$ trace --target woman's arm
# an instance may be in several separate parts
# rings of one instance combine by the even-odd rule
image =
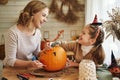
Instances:
[[[33,61],[26,61],[17,59],[15,62],[14,67],[18,67],[29,68],[27,67],[34,68],[42,68],[44,65],[37,60]]]
[[[14,63],[16,59],[17,43],[17,37],[14,32],[15,31],[9,30],[8,31],[5,36],[5,54],[4,65],[14,66]]]

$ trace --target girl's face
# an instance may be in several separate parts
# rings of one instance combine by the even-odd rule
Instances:
[[[91,36],[89,34],[89,26],[88,25],[84,27],[79,37],[78,42],[82,45],[89,46],[93,44],[93,39],[91,39]]]
[[[33,25],[37,28],[41,28],[41,25],[45,22],[47,21],[47,17],[49,13],[49,9],[48,8],[44,8],[44,9],[33,15],[33,21],[32,19]]]

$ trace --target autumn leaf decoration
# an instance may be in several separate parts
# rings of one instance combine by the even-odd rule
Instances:
[[[79,3],[78,0],[52,0],[50,7],[50,13],[51,13],[55,14],[55,18],[60,21],[63,22],[70,24],[72,24],[76,23],[79,19],[79,15],[77,14],[81,11],[84,11],[84,5]]]
[[[0,4],[4,5],[8,3],[8,0],[0,0]]]

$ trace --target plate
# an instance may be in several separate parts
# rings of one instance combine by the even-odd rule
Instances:
[[[54,77],[67,76],[71,74],[73,74],[79,71],[78,68],[70,67],[72,68],[64,68],[63,70],[51,72],[47,71],[42,68],[40,69],[32,70],[30,73],[33,75],[40,77],[47,77],[45,78],[50,77]]]

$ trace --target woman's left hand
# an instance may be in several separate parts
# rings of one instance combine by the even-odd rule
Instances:
[[[30,62],[31,67],[36,68],[43,68],[41,67],[46,66],[40,62],[41,61],[35,60]]]

